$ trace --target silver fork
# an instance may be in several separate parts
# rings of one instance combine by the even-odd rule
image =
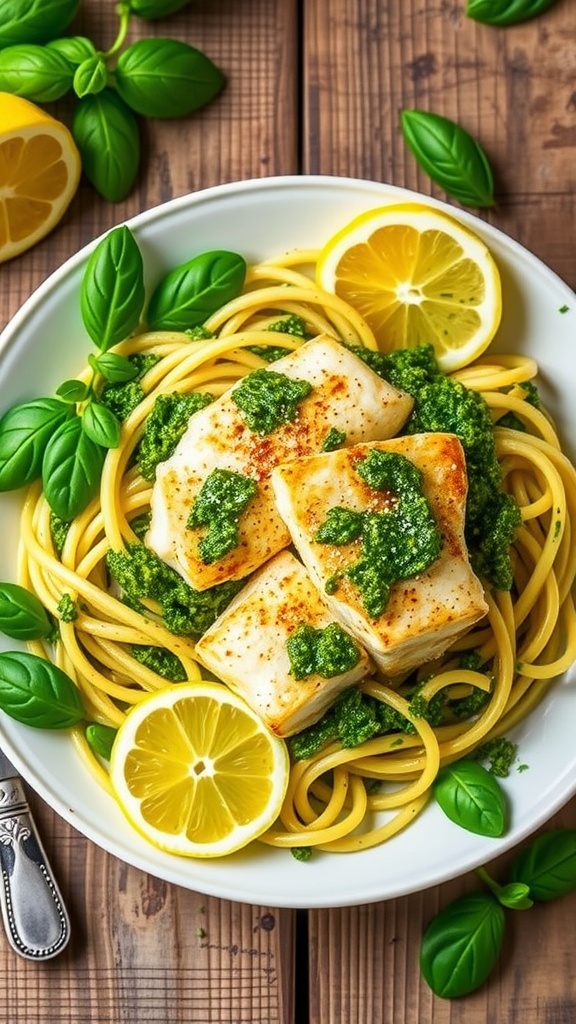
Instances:
[[[70,922],[63,900],[49,864],[29,808],[22,778],[0,749],[0,907],[8,940],[15,951],[26,959],[41,961],[54,957],[64,949],[70,937]]]

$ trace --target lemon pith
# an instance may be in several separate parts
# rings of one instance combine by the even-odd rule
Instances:
[[[174,686],[154,694],[131,710],[116,739],[111,758],[111,781],[119,803],[132,824],[149,840],[165,851],[196,857],[215,857],[233,852],[263,833],[278,816],[288,781],[288,754],[284,742],[270,733],[251,710],[225,687],[216,683],[193,683]]]
[[[429,342],[434,346],[439,364],[447,372],[470,362],[484,351],[494,336],[501,317],[501,289],[498,268],[486,245],[477,235],[454,218],[426,204],[406,203],[377,208],[355,218],[328,241],[320,253],[317,269],[318,285],[334,292],[360,312],[373,332],[382,352]]]

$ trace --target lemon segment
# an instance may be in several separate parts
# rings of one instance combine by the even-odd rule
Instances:
[[[221,684],[200,682],[174,685],[147,697],[129,712],[116,737],[111,755],[110,774],[113,790],[122,809],[133,826],[149,841],[162,850],[185,856],[205,858],[224,856],[242,848],[269,828],[278,817],[288,783],[289,761],[286,743],[268,731],[260,719],[242,700]]]
[[[374,334],[379,348],[382,352],[428,343],[433,344],[440,368],[446,373],[468,364],[482,354],[493,339],[501,319],[501,286],[498,268],[488,248],[477,235],[455,219],[434,207],[416,203],[404,203],[373,209],[355,218],[332,237],[321,250],[317,265],[317,282],[320,287],[341,297],[362,315]]]
[[[71,134],[66,126],[29,101],[7,93],[0,93],[0,263],[10,259],[31,247],[51,231],[63,216],[78,187],[81,170],[81,158]]]

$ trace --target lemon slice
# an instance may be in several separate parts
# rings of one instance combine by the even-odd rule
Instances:
[[[217,683],[179,683],[151,695],[130,710],[115,739],[110,762],[111,783],[119,803],[132,825],[157,848],[179,855],[202,858],[223,856],[241,848],[263,833],[277,819],[288,783],[289,761],[286,744],[268,731],[256,714],[225,686]]]
[[[371,328],[382,352],[430,342],[434,347],[440,368],[446,372],[465,366],[485,351],[496,331],[501,318],[501,286],[498,268],[488,248],[477,235],[455,219],[434,207],[416,203],[406,203],[373,209],[357,217],[333,236],[321,251],[317,265],[317,283],[323,289],[337,294],[361,314]]]
[[[81,159],[73,138],[66,126],[26,99],[0,92],[0,262],[4,262],[29,248],[45,236],[59,222],[77,189],[81,171]]]

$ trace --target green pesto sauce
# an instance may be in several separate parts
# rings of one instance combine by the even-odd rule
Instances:
[[[275,371],[262,368],[254,371],[245,377],[234,390],[231,397],[241,412],[248,426],[253,432],[263,436],[269,434],[283,424],[292,421],[296,418],[299,403],[312,392],[312,385],[305,380],[293,379]]]
[[[356,465],[356,471],[368,486],[375,490],[388,493],[391,497],[390,508],[383,512],[368,510],[360,512],[340,507],[329,509],[326,518],[319,528],[314,539],[318,542],[338,545],[361,539],[360,560],[344,570],[344,574],[359,588],[366,611],[373,619],[383,614],[388,602],[392,585],[400,580],[413,577],[426,570],[439,556],[441,548],[441,536],[427,500],[422,493],[422,475],[415,465],[402,455],[373,449],[365,459]],[[331,576],[326,591],[334,594],[337,582]]]
[[[340,625],[334,622],[322,629],[318,629],[306,624],[299,625],[286,642],[292,676],[298,681],[316,673],[324,678],[331,678],[349,671],[357,665],[360,659],[360,652],[352,637],[342,629]]]
[[[335,450],[345,443],[347,437],[346,432],[342,431],[335,427],[331,427],[328,431],[321,446],[321,450],[327,452]]]
[[[146,421],[143,435],[137,450],[137,461],[141,475],[148,481],[154,481],[158,464],[170,458],[187,428],[191,416],[207,406],[213,399],[212,394],[201,392],[181,393],[176,392],[158,396]]]
[[[206,564],[213,564],[236,547],[239,542],[238,524],[242,514],[258,490],[256,481],[249,476],[224,469],[215,469],[206,478],[192,506],[187,522],[187,528],[207,527],[207,534],[199,541],[198,550],[201,560]]]
[[[76,604],[70,594],[64,593],[60,599],[56,609],[59,619],[65,623],[72,623],[78,618],[78,609]]]

